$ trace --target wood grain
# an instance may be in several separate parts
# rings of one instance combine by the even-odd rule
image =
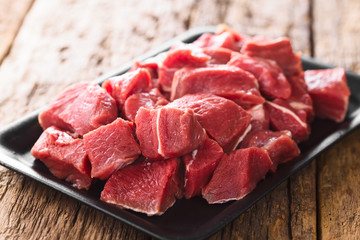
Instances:
[[[5,57],[6,57],[10,50],[14,39],[27,13],[33,4],[34,0],[22,0],[16,1],[0,0],[0,37],[1,41],[0,48],[0,65]]]
[[[216,0],[122,1],[100,0],[89,1],[69,0],[36,0],[18,31],[18,25],[10,26],[14,40],[10,40],[11,51],[7,53],[0,67],[0,127],[44,105],[71,83],[81,81],[90,81],[103,73],[115,68],[191,27],[226,23],[243,33],[253,35],[259,34],[271,37],[286,36],[291,38],[295,49],[309,55],[314,51],[316,57],[325,61],[359,71],[359,47],[357,41],[360,33],[359,22],[359,3],[354,0],[340,1],[311,0],[307,1],[295,0],[268,1],[264,0]],[[316,239],[359,238],[359,159],[359,130],[325,153],[315,162],[301,170],[257,203],[241,216],[209,239]],[[0,223],[0,239],[151,239],[148,235],[135,229],[30,179],[0,167]],[[21,1],[4,1],[12,6],[19,5]],[[0,25],[9,15],[3,15],[0,9]],[[8,43],[0,42],[0,49]],[[25,3],[21,8],[26,9]]]
[[[360,153],[360,130],[357,130],[323,154],[318,160],[317,173],[318,226],[319,236],[320,239],[359,239],[360,235]],[[314,3],[314,33],[315,57],[325,62],[344,67],[360,73],[360,44],[358,40],[360,37],[359,14],[357,14],[360,10],[360,2],[355,0],[345,1],[332,1],[316,0]]]

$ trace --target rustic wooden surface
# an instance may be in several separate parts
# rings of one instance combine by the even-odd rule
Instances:
[[[281,0],[277,1],[255,0],[221,0],[122,1],[100,0],[87,1],[73,0],[0,0],[0,127],[48,103],[54,96],[71,83],[84,80],[90,81],[103,73],[115,68],[191,27],[226,23],[245,34],[259,34],[273,37],[285,35],[291,38],[296,49],[325,62],[345,67],[360,73],[360,2],[356,0],[308,0]],[[360,129],[329,149],[309,165],[293,176],[220,231],[209,239],[360,239]],[[135,229],[30,179],[0,166],[0,239],[147,239],[152,238]]]

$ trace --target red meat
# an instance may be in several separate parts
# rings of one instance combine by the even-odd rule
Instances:
[[[314,116],[313,102],[312,98],[309,94],[304,79],[304,74],[299,74],[301,75],[295,75],[291,77],[288,78],[292,88],[292,94],[291,96],[287,101],[292,108],[296,111],[297,115],[301,117],[302,119],[306,119],[307,122],[311,122],[313,120]]]
[[[148,89],[150,85],[151,80],[151,76],[149,72],[144,68],[139,68],[139,69],[124,74],[119,76],[113,77],[105,81],[102,86],[116,101],[119,109],[122,109],[126,99],[130,96],[135,93],[142,92]]]
[[[269,119],[268,113],[265,107],[264,108],[264,104],[259,104],[247,110],[247,111],[252,117],[250,123],[252,132],[254,130],[261,129],[265,130],[269,129],[270,120]]]
[[[267,110],[269,114],[270,123],[273,128],[278,131],[284,130],[288,130],[292,133],[292,138],[297,142],[303,141],[307,139],[310,133],[310,127],[306,121],[306,116],[302,118],[297,115],[295,110],[284,100],[276,99],[276,101],[271,102],[267,101],[265,105]]]
[[[286,37],[275,39],[271,39],[263,37],[259,37],[246,41],[242,49],[241,48],[241,53],[245,54],[252,57],[258,57],[270,59],[276,61],[277,63],[283,71],[286,77],[299,74],[302,72],[302,65],[300,57],[300,54],[294,54],[293,51],[290,40]]]
[[[195,94],[191,94],[181,97],[168,105],[178,108],[186,109],[188,108],[194,111],[198,120],[202,127],[206,130],[210,137],[217,141],[220,146],[227,152],[234,150],[238,144],[250,129],[250,125],[249,124],[251,116],[238,105],[231,101],[224,98],[204,93],[199,93]]]
[[[210,93],[232,100],[247,110],[251,106],[263,103],[265,100],[259,93],[257,81],[253,75],[236,67],[224,65],[219,65],[217,66],[213,66],[198,68],[184,68],[176,72],[173,83],[171,93],[171,100],[179,98],[187,94],[198,93]]]
[[[180,165],[180,161],[174,158],[163,161],[145,161],[132,165],[126,167],[119,170],[112,175],[106,183],[104,189],[101,194],[101,200],[105,201],[112,204],[139,212],[145,213],[150,216],[153,215],[161,215],[170,207],[174,204],[177,198],[181,198],[183,194],[182,190],[183,180],[179,169]]]
[[[132,95],[128,98],[126,100],[124,106],[124,113],[127,119],[134,122],[137,111],[142,107],[149,109],[152,109],[158,106],[160,106],[168,104],[168,102],[161,93],[160,93],[158,89],[154,88],[147,93],[137,93]]]
[[[225,48],[204,48],[203,51],[206,55],[210,56],[211,58],[208,63],[211,64],[225,64],[230,61],[231,57],[233,51],[230,50]]]
[[[67,181],[72,183],[75,188],[82,189],[87,189],[91,186],[92,180],[90,176],[90,166],[84,146],[83,140],[74,138],[68,134],[53,126],[46,129],[41,135],[31,150],[31,154],[36,158],[40,160],[48,167],[52,174],[61,179],[65,179]]]
[[[305,80],[310,94],[314,102],[315,112],[317,116],[331,119],[337,122],[340,122],[344,120],[347,111],[350,93],[347,83],[345,70],[341,68],[334,68],[336,69],[318,70],[311,70],[305,71]]]
[[[291,93],[291,87],[283,72],[276,62],[271,60],[262,58],[254,57],[250,57],[246,55],[240,54],[234,54],[229,63],[227,64],[229,65],[238,67],[253,74],[257,79],[259,83],[259,88],[262,93],[269,98],[281,98],[286,99],[290,97]]]
[[[134,127],[132,123],[119,118],[110,124],[100,127],[84,135],[84,140],[85,148],[92,166],[91,175],[94,178],[99,178],[102,180],[108,179],[113,172],[133,162],[141,153],[138,143],[134,140]]]
[[[280,131],[274,132],[270,130],[256,130],[249,133],[244,139],[241,143],[241,148],[257,147],[263,149],[267,151],[272,161],[271,171],[275,172],[279,163],[283,163],[292,159],[300,154],[300,151],[296,143],[292,140],[290,131]]]
[[[216,141],[206,138],[205,142],[200,148],[195,150],[190,154],[185,155],[183,159],[184,160],[186,172],[185,173],[185,198],[188,199],[201,193],[201,189],[208,183],[214,170],[218,164],[224,153],[223,152],[222,148],[218,145]]]
[[[188,66],[195,67],[204,66],[209,61],[210,57],[204,54],[201,49],[199,49],[192,45],[188,45],[182,44],[184,45],[175,46],[168,52],[166,57],[162,63],[159,68],[159,76],[158,81],[164,91],[170,91],[171,89],[173,78],[176,71],[183,67]]]
[[[92,130],[111,122],[117,118],[117,109],[115,100],[104,90],[97,85],[90,83],[79,83],[73,85],[68,88],[51,104],[43,112],[39,114],[39,122],[43,129],[45,129],[51,126],[55,126],[63,130],[74,132],[79,135],[83,135]]]
[[[203,197],[211,204],[218,203],[222,203],[233,200],[238,200],[242,198],[252,191],[260,180],[264,178],[271,166],[272,162],[268,154],[265,150],[254,147],[244,149],[239,149],[229,154],[231,155],[224,155],[214,172],[210,182],[202,190]]]
[[[151,159],[178,157],[188,153],[199,147],[205,139],[206,133],[197,120],[194,111],[190,109],[181,110],[181,109],[170,107],[161,107],[163,108],[151,109],[140,108],[136,116],[135,121],[137,127],[136,132],[140,145],[141,151],[144,156]]]

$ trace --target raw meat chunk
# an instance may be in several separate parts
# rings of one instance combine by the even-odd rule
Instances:
[[[199,93],[195,94],[186,95],[176,100],[168,105],[171,106],[184,109],[188,108],[194,110],[197,118],[202,127],[206,130],[210,137],[217,141],[220,146],[227,152],[234,150],[238,144],[250,129],[250,125],[249,124],[251,116],[237,104],[227,99],[213,95],[204,93]]]
[[[307,139],[310,133],[310,127],[307,123],[305,117],[301,118],[294,112],[296,112],[285,100],[277,99],[273,102],[267,101],[265,104],[267,110],[269,114],[270,123],[273,128],[278,131],[284,130],[288,130],[292,133],[292,137],[297,143]]]
[[[107,179],[117,170],[131,163],[138,158],[141,153],[138,143],[134,140],[134,124],[119,118],[110,124],[100,127],[84,135],[84,140],[85,148],[92,166],[91,173],[91,177],[103,180]]]
[[[259,104],[247,110],[247,111],[252,117],[250,123],[252,132],[254,130],[261,129],[265,130],[269,129],[270,120],[269,119],[268,113],[265,107],[264,108],[264,104]]]
[[[290,97],[291,93],[291,87],[283,72],[276,62],[271,60],[262,58],[254,57],[250,57],[246,55],[242,54],[234,54],[229,63],[227,64],[229,65],[238,67],[253,74],[257,79],[259,83],[259,88],[262,93],[266,96],[270,98],[281,98],[286,99]]]
[[[264,178],[271,166],[272,162],[268,154],[265,150],[254,147],[244,149],[239,149],[230,153],[229,155],[224,155],[214,172],[210,182],[202,190],[203,197],[211,204],[218,203],[222,203],[233,200],[238,200],[242,198],[252,191],[260,180]]]
[[[312,98],[309,94],[304,79],[304,74],[299,74],[301,75],[295,75],[288,78],[292,88],[292,94],[290,98],[286,100],[292,108],[296,111],[297,115],[301,117],[302,119],[306,119],[307,122],[311,122],[313,120],[314,116],[313,102]]]
[[[82,189],[89,189],[92,182],[90,175],[90,166],[84,146],[83,140],[74,138],[68,134],[53,126],[46,129],[41,135],[31,150],[31,154],[36,158],[40,160],[48,167],[52,174],[61,179],[65,179],[67,181],[72,183],[75,188]]]
[[[209,181],[214,170],[218,164],[224,153],[221,147],[217,143],[217,142],[207,137],[204,143],[200,148],[195,150],[191,153],[184,156],[183,160],[185,164],[185,170],[186,168],[185,177],[185,190],[184,194],[187,199],[200,194],[202,189]]]
[[[188,66],[195,67],[204,66],[210,58],[210,57],[204,54],[200,48],[196,48],[195,46],[182,44],[178,46],[173,46],[173,48],[168,52],[166,57],[162,63],[159,67],[159,76],[158,81],[162,89],[169,92],[171,89],[173,78],[176,71],[183,67]]]
[[[244,42],[244,41],[247,37],[241,35],[225,25],[219,25],[217,30],[215,34],[207,33],[203,34],[195,41],[192,43],[195,45],[202,48],[226,48],[238,52],[241,48]]]
[[[311,70],[305,71],[305,80],[310,94],[314,102],[315,114],[320,117],[327,118],[331,119],[337,122],[340,122],[344,120],[347,111],[350,92],[347,83],[345,70],[341,68],[334,68],[336,69],[318,70]]]
[[[159,90],[155,88],[146,93],[137,93],[132,95],[125,101],[124,108],[124,113],[127,119],[134,122],[137,111],[142,107],[149,109],[168,104],[168,102],[164,97],[159,91]]]
[[[233,66],[221,65],[216,66],[211,66],[199,68],[184,68],[176,72],[173,83],[171,93],[171,100],[179,98],[187,94],[200,93],[210,93],[232,100],[244,108],[247,109],[254,105],[260,104],[264,102],[264,98],[260,94],[256,78],[251,74],[243,70]]]
[[[144,68],[140,68],[134,71],[128,72],[119,76],[113,77],[105,81],[102,86],[116,101],[119,109],[122,109],[126,99],[130,96],[135,93],[142,92],[148,89],[150,85],[151,80],[151,76],[149,72]]]
[[[271,171],[275,172],[279,163],[283,163],[292,159],[300,154],[300,151],[296,143],[292,140],[290,131],[280,131],[274,132],[270,130],[257,130],[249,133],[244,139],[241,143],[241,148],[257,147],[268,151],[268,153],[272,161]]]
[[[203,51],[206,55],[210,56],[211,58],[208,63],[209,64],[225,64],[230,61],[232,53],[232,51],[228,49],[224,48],[204,48]]]
[[[163,108],[151,109],[151,110],[143,108],[139,109],[135,119],[137,136],[140,143],[140,147],[143,155],[148,158],[153,159],[177,157],[188,153],[199,147],[205,139],[206,133],[197,120],[194,111],[190,109],[181,110],[181,109],[170,107],[161,107]]]
[[[83,135],[92,130],[109,123],[116,119],[118,111],[117,109],[115,100],[103,89],[97,85],[92,83],[77,83],[68,88],[52,103],[41,113],[39,115],[39,122],[43,129],[45,129],[51,126],[55,126],[63,130],[74,132],[79,135]]]
[[[183,183],[181,174],[179,169],[180,165],[180,161],[175,158],[163,161],[145,161],[122,168],[113,174],[106,183],[104,189],[101,194],[101,200],[125,208],[144,213],[150,216],[163,214],[166,210],[174,204],[177,198],[181,198],[183,193],[182,188]]]
[[[293,75],[300,74],[302,71],[302,65],[300,57],[300,54],[294,54],[293,51],[290,40],[286,37],[275,39],[271,39],[263,37],[259,37],[246,41],[242,49],[241,48],[241,53],[245,54],[252,57],[258,57],[270,59],[276,61],[277,63],[283,71],[286,77],[289,77]]]

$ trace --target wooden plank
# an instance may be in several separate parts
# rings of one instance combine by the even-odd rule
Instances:
[[[317,183],[318,193],[318,227],[320,239],[360,239],[360,165],[359,161],[360,151],[360,141],[359,137],[360,131],[359,129],[338,143],[320,157],[317,168],[318,170]],[[320,60],[326,62],[352,70],[360,73],[360,44],[358,40],[360,37],[360,27],[358,23],[360,20],[360,2],[355,0],[343,1],[334,1],[316,0],[314,3],[314,47],[315,57]]]
[[[0,64],[9,52],[14,39],[27,13],[33,4],[34,0],[22,0],[16,1],[0,0],[0,37],[1,41],[0,48]]]

